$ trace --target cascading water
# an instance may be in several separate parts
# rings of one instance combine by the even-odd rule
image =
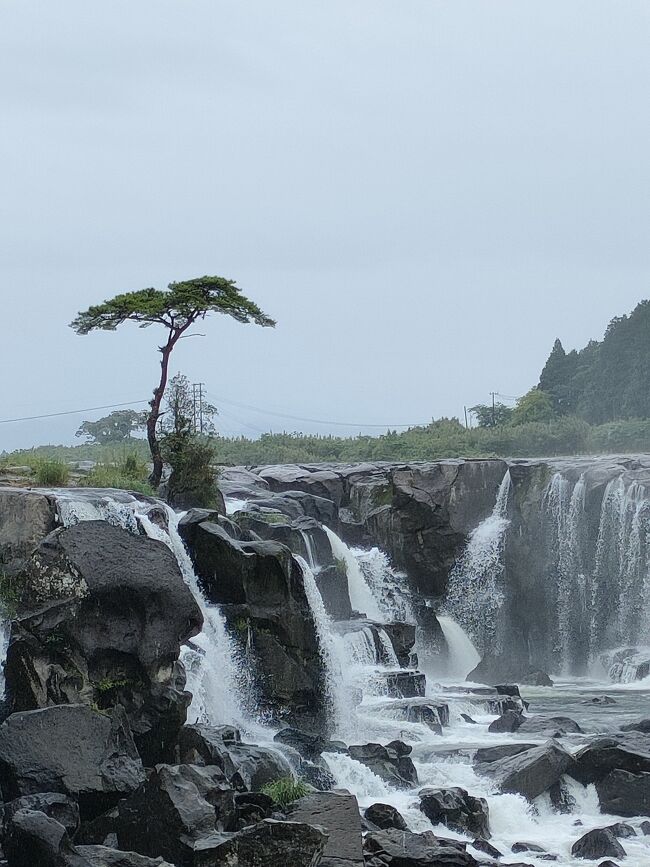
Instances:
[[[497,618],[504,596],[499,580],[504,569],[502,558],[505,534],[510,522],[507,517],[508,501],[511,484],[511,472],[507,471],[500,485],[492,514],[471,533],[467,547],[450,574],[445,605],[445,609],[469,635],[480,651],[498,648],[497,633]]]
[[[354,547],[351,551],[382,614],[382,622],[416,622],[410,595],[407,576],[391,567],[388,556],[377,547],[367,550]]]
[[[57,506],[62,523],[66,526],[89,520],[103,520],[137,534],[141,526],[147,536],[165,543],[174,554],[182,574],[203,614],[204,624],[202,632],[192,640],[191,645],[182,648],[181,659],[187,671],[187,687],[193,697],[187,716],[190,721],[232,725],[262,737],[261,727],[249,710],[253,703],[253,685],[248,668],[244,665],[226,628],[225,621],[217,606],[208,603],[201,590],[190,558],[177,528],[182,516],[162,502],[156,502],[155,507],[165,512],[167,530],[162,528],[148,515],[153,503],[139,500],[129,494],[98,491],[78,492],[56,492]]]
[[[438,621],[441,627],[447,646],[448,653],[447,666],[447,677],[458,678],[462,680],[480,663],[480,656],[469,637],[458,623],[448,616],[438,616]]]
[[[351,604],[354,609],[366,615],[369,619],[379,622],[384,622],[384,617],[361,568],[357,559],[349,547],[328,527],[323,526],[328,537],[332,550],[333,555],[336,559],[344,562],[348,578],[348,586]]]

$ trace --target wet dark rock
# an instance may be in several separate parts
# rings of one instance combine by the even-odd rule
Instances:
[[[158,858],[152,859],[134,852],[126,852],[99,845],[92,845],[84,846],[75,846],[76,853],[83,858],[84,866],[93,867],[175,867],[168,862]]]
[[[514,743],[516,744],[504,744],[496,746],[479,748],[474,754],[473,760],[474,764],[486,764],[523,753],[535,747],[535,744]]]
[[[405,698],[422,697],[425,695],[426,683],[426,678],[423,673],[411,671],[398,671],[380,675],[385,678],[387,693],[390,697]]]
[[[75,851],[64,826],[54,819],[39,811],[23,809],[15,812],[6,826],[3,847],[9,863],[14,867],[87,867],[86,862]]]
[[[216,767],[208,767],[159,765],[137,791],[119,804],[119,819],[117,823],[117,840],[120,848],[152,857],[161,857],[175,864],[192,867],[194,844],[219,829],[228,829],[233,823],[235,811],[233,792],[222,771]]]
[[[186,512],[180,520],[178,526],[179,533],[183,539],[187,544],[193,544],[197,529],[202,523],[206,522],[215,523],[221,526],[232,539],[241,539],[241,527],[225,515],[224,511],[210,509],[192,508]]]
[[[411,704],[405,705],[405,709],[406,713],[405,718],[408,722],[413,722],[420,723],[427,726],[432,731],[437,734],[442,734],[443,727],[449,725],[449,706],[445,703],[438,703],[428,702],[425,704]]]
[[[380,803],[376,803],[369,806],[364,813],[365,818],[377,828],[382,830],[389,829],[395,829],[405,831],[409,830],[406,822],[400,812],[394,807],[390,805]]]
[[[353,745],[348,748],[348,753],[350,757],[360,762],[368,767],[382,779],[400,788],[411,788],[418,783],[417,773],[410,757],[411,747],[399,742],[394,742],[386,746],[374,743],[362,745]],[[397,748],[396,744],[401,744]]]
[[[585,785],[597,781],[613,770],[624,770],[633,773],[650,772],[650,736],[635,731],[597,738],[576,754],[574,767],[570,774]]]
[[[354,795],[329,792],[316,792],[300,799],[287,807],[287,818],[292,821],[322,828],[327,836],[321,864],[333,867],[352,867],[356,865],[363,867],[364,862],[363,858],[361,824],[358,802]]]
[[[440,840],[430,831],[419,834],[393,829],[389,829],[367,834],[363,842],[367,865],[381,865],[381,867],[478,867],[478,863],[465,849],[465,844],[456,841]]]
[[[110,717],[84,706],[67,705],[13,714],[0,727],[0,784],[5,801],[37,793],[56,792],[68,795],[78,801],[82,818],[91,818],[103,812],[139,787],[145,775],[124,715],[115,709]]]
[[[217,833],[198,841],[193,848],[193,867],[219,867],[223,865],[236,865],[241,867],[306,867],[317,864],[326,865],[320,858],[327,841],[326,835],[318,828],[303,823],[279,821],[268,819],[235,833]]]
[[[635,722],[624,725],[620,727],[621,731],[626,732],[640,732],[646,734],[650,734],[650,718],[645,718]]]
[[[60,793],[45,792],[36,794],[23,796],[4,805],[3,825],[6,830],[11,823],[14,814],[20,810],[34,811],[43,813],[50,818],[55,820],[63,826],[70,837],[74,837],[80,826],[80,816],[78,803],[70,797]]]
[[[537,844],[530,843],[526,842],[517,842],[512,845],[511,850],[514,853],[530,852],[533,853],[545,853],[547,850]]]
[[[6,677],[12,711],[30,710],[57,704],[97,704],[102,710],[121,703],[126,710],[136,744],[148,764],[167,756],[179,727],[184,722],[190,697],[184,690],[185,676],[178,660],[181,643],[202,629],[202,614],[182,576],[174,555],[164,543],[120,529],[102,521],[88,521],[51,533],[25,565],[22,580],[24,590],[23,603],[13,630],[7,656]]]
[[[625,770],[615,769],[595,783],[602,812],[629,817],[650,814],[650,773],[641,773],[635,774]]]
[[[575,857],[593,860],[605,857],[625,857],[626,852],[611,831],[607,829],[594,829],[583,836],[572,846],[571,853]]]
[[[549,687],[553,687],[554,683],[547,673],[541,670],[533,670],[528,672],[519,678],[519,683],[527,685]]]
[[[245,744],[240,741],[238,734],[234,736],[232,730],[200,724],[184,726],[179,735],[178,746],[178,755],[180,763],[213,766],[217,766],[222,772],[233,788],[239,791],[244,790],[258,791],[266,784],[291,775],[291,769],[286,759],[278,752],[261,746]]]
[[[420,809],[433,824],[443,824],[453,830],[463,833],[468,833],[486,839],[490,838],[488,805],[486,799],[473,797],[460,787],[442,789],[425,789],[420,792]]]
[[[536,733],[551,738],[559,737],[568,733],[581,733],[582,729],[575,721],[567,717],[554,716],[534,715],[526,718],[522,723],[518,730],[519,734]]]
[[[494,733],[514,732],[520,728],[524,720],[521,711],[512,710],[507,710],[496,720],[488,726],[488,731]]]
[[[582,704],[593,705],[597,705],[604,706],[616,704],[616,700],[606,695],[601,696],[595,696],[589,699],[586,699],[581,702]]]
[[[322,666],[315,626],[305,592],[302,570],[288,548],[276,542],[239,542],[230,538],[219,525],[204,521],[195,528],[192,541],[188,542],[196,573],[209,601],[221,604],[233,630],[245,630],[248,657],[256,676],[262,709],[270,711],[277,719],[317,728],[322,726],[326,713]]]
[[[460,717],[467,723],[475,725],[477,724],[475,720],[472,717],[465,713],[460,713]]]
[[[650,821],[646,820],[645,820],[640,824],[640,829],[643,835],[646,836],[650,836]]]
[[[521,715],[529,704],[518,697],[509,697],[499,696],[496,698],[488,698],[486,702],[487,712],[491,714],[503,715],[505,712],[511,711]]]
[[[285,727],[275,734],[273,740],[291,747],[297,751],[302,757],[312,760],[317,759],[326,748],[327,742],[322,736],[306,732],[295,728]]]
[[[624,839],[637,836],[636,831],[631,825],[623,822],[619,822],[605,828],[614,834],[614,836],[620,839]]]
[[[498,695],[503,695],[513,697],[521,698],[519,687],[516,683],[508,683],[506,684],[495,684],[495,689]]]
[[[548,791],[553,809],[557,812],[564,814],[570,814],[574,809],[576,805],[576,801],[565,782],[563,777],[550,787]]]
[[[21,571],[32,552],[48,534],[56,528],[56,511],[54,498],[37,492],[14,488],[0,487],[0,571],[8,575],[14,575]]]
[[[409,666],[412,652],[415,645],[416,635],[416,627],[412,624],[395,622],[397,623],[384,624],[383,628],[390,639],[399,663],[404,668]]]
[[[563,774],[567,773],[572,767],[573,759],[559,744],[551,740],[544,745],[538,746],[521,753],[490,762],[475,764],[476,772],[490,777],[497,783],[501,791],[520,794],[529,800],[532,800],[558,782]]]
[[[487,841],[478,837],[471,844],[473,848],[495,859],[499,859],[504,856],[502,852]]]
[[[231,826],[234,825],[233,830],[240,830],[245,827],[262,821],[268,818],[272,818],[276,808],[272,799],[268,796],[260,792],[239,792],[235,794],[235,811],[236,815],[234,821]]]

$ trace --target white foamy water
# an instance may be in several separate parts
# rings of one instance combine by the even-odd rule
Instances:
[[[344,562],[347,574],[350,599],[353,609],[364,614],[373,621],[384,622],[384,618],[378,604],[353,552],[332,530],[325,526],[323,527],[329,539],[333,554],[336,559]]]
[[[438,620],[442,629],[448,650],[448,656],[446,670],[447,677],[463,680],[478,664],[481,658],[469,637],[458,623],[449,616],[438,616]]]

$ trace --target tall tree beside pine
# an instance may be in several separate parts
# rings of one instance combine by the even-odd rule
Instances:
[[[162,477],[163,463],[157,432],[157,423],[161,413],[161,404],[168,379],[170,356],[175,346],[194,324],[212,313],[225,314],[244,324],[253,323],[265,327],[273,327],[276,323],[252,301],[243,295],[234,281],[216,276],[205,276],[189,280],[170,283],[166,290],[151,288],[120,294],[102,304],[92,306],[77,316],[70,325],[77,334],[84,335],[97,330],[113,331],[126,322],[135,322],[141,329],[157,324],[167,329],[167,339],[159,349],[161,356],[161,370],[158,384],[154,390],[146,425],[147,435],[153,466],[150,482],[156,488]]]

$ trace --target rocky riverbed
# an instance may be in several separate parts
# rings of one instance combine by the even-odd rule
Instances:
[[[159,501],[116,491],[0,489],[0,548],[5,644],[5,695],[0,737],[0,786],[4,803],[2,847],[7,864],[50,867],[264,865],[291,867],[423,867],[445,865],[613,863],[638,867],[650,863],[650,680],[644,680],[645,598],[626,608],[620,598],[644,586],[645,481],[650,460],[606,458],[601,461],[546,462],[450,461],[433,464],[237,468],[221,472],[222,507],[177,514]],[[612,613],[598,619],[593,600],[610,591]],[[588,640],[567,643],[562,629],[573,624]],[[616,558],[604,559],[610,536],[617,539]]]

